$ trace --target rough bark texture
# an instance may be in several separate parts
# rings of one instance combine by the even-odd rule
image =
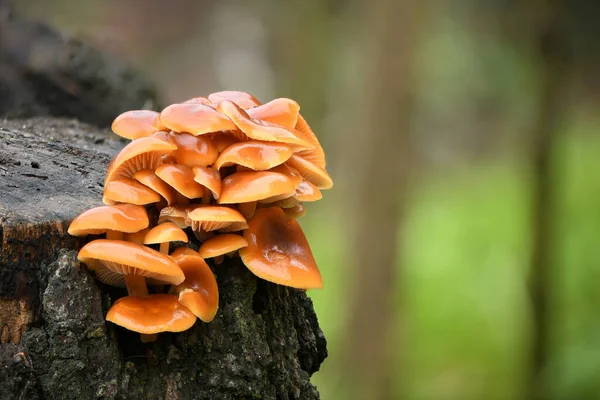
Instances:
[[[256,279],[236,258],[214,269],[220,292],[220,307],[216,319],[209,324],[198,322],[191,330],[178,334],[160,334],[157,342],[148,345],[140,343],[139,336],[104,321],[104,315],[112,302],[126,292],[101,285],[77,261],[76,250],[83,242],[67,235],[66,229],[71,219],[83,210],[101,203],[102,182],[109,159],[123,143],[108,138],[105,132],[75,121],[52,119],[0,121],[0,363],[0,399],[231,399],[250,398],[273,399],[318,399],[318,391],[308,381],[327,355],[325,339],[318,325],[311,301],[303,291],[282,287]]]
[[[146,107],[156,107],[156,91],[145,81],[124,65],[77,40],[65,37],[44,23],[29,21],[16,14],[11,8],[10,1],[0,0],[0,116],[19,117],[46,116],[57,116],[76,117],[80,120],[102,126],[108,126],[117,115],[125,110]]]

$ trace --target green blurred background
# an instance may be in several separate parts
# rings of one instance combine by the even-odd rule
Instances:
[[[16,6],[27,15],[47,21],[61,29],[129,62],[158,86],[163,103],[174,102],[220,90],[244,90],[264,101],[283,96],[295,99],[324,146],[334,186],[319,203],[309,204],[301,222],[323,274],[325,289],[311,292],[330,355],[312,379],[325,399],[497,400],[510,399],[600,399],[600,245],[600,130],[598,57],[600,4],[592,2],[493,0],[410,1],[276,0],[241,1],[175,0],[16,0]]]

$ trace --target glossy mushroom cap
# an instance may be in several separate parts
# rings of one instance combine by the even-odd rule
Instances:
[[[174,151],[169,155],[174,159],[175,163],[185,165],[189,167],[200,166],[207,166],[213,164],[217,158],[218,154],[218,149],[212,142],[209,137],[201,136],[195,136],[188,133],[164,132],[159,132],[152,136],[169,142],[177,146],[177,150]]]
[[[179,301],[200,319],[205,322],[209,322],[213,320],[217,312],[219,296],[217,283],[213,273],[210,268],[202,258],[194,255],[187,255],[183,254],[173,258],[183,271],[186,277],[185,281],[176,287],[175,291],[179,296]]]
[[[177,241],[188,242],[188,238],[185,232],[175,224],[172,222],[166,222],[158,225],[148,231],[143,240],[143,244],[157,244],[164,243],[173,242]]]
[[[224,130],[232,130],[237,128],[235,124],[227,117],[210,106],[199,103],[182,103],[171,105],[165,108],[160,114],[160,121],[162,125],[176,132],[186,132],[196,136],[212,132]]]
[[[299,156],[299,155],[293,154],[287,162],[287,165],[297,170],[304,179],[310,182],[320,189],[330,189],[333,185],[333,181],[327,172],[322,168]]]
[[[244,237],[248,242],[248,246],[239,250],[240,257],[246,266],[258,277],[275,283],[300,289],[322,288],[322,279],[308,243],[298,223],[294,220],[287,217],[282,209],[278,207],[257,209],[253,218],[248,221],[249,227],[244,233]]]
[[[111,205],[117,203],[125,203],[139,205],[144,205],[158,202],[162,199],[158,193],[134,179],[130,178],[119,178],[111,181],[106,184],[104,189],[103,200],[104,204]]]
[[[219,203],[224,204],[244,203],[260,200],[279,195],[295,192],[295,187],[292,181],[286,176],[277,172],[265,171],[244,171],[237,172],[223,179],[222,184],[221,196],[218,200]]]
[[[290,145],[295,149],[299,150],[306,149],[310,149],[315,146],[304,138],[302,133],[293,129],[287,128],[261,120],[251,118],[246,112],[235,104],[229,101],[223,101],[218,105],[218,110],[230,118],[237,127],[248,137],[255,140],[262,141],[285,143]]]
[[[297,124],[300,108],[297,102],[286,98],[278,98],[267,103],[247,110],[248,115],[252,118],[261,120],[287,128],[294,128]]]
[[[134,110],[125,112],[120,115],[113,121],[112,128],[114,133],[122,137],[133,140],[143,137],[150,136],[155,131],[152,125],[159,113],[151,110]]]
[[[247,241],[244,237],[234,234],[220,234],[207,240],[200,246],[198,253],[202,258],[212,258],[234,252],[248,245]]]
[[[123,148],[112,161],[109,166],[106,174],[105,183],[118,178],[130,178],[138,171],[145,169],[149,169],[153,170],[162,164],[162,156],[168,154],[177,149],[175,145],[154,137],[144,137],[133,141]]]
[[[223,101],[230,101],[236,104],[243,109],[247,109],[255,107],[261,104],[255,97],[248,93],[239,91],[222,91],[213,93],[208,96],[208,100],[213,104],[217,105]]]
[[[190,167],[178,164],[163,164],[155,170],[155,174],[161,179],[172,187],[182,195],[189,199],[201,198],[204,193],[204,187],[196,182],[194,180],[194,172]]]
[[[298,201],[305,202],[312,202],[320,200],[322,198],[322,194],[320,190],[313,184],[307,181],[303,181],[296,189],[295,197]]]
[[[69,234],[75,236],[85,236],[90,234],[95,235],[111,231],[131,233],[137,232],[148,227],[149,223],[148,215],[146,210],[143,206],[127,204],[119,204],[121,205],[95,207],[84,212],[75,218],[70,225],[68,229]]]
[[[211,192],[213,198],[218,199],[220,196],[222,185],[220,173],[216,169],[205,167],[193,167],[194,181],[201,185],[207,189]]]
[[[134,179],[151,189],[162,196],[166,201],[168,205],[174,204],[177,198],[175,190],[156,175],[154,171],[149,169],[145,169],[136,172],[133,176],[133,180]]]
[[[200,256],[197,251],[185,246],[183,246],[174,250],[170,255],[172,258],[177,257],[183,255],[191,256],[200,257]]]
[[[313,144],[314,148],[305,150],[300,150],[297,155],[314,164],[319,167],[324,169],[326,166],[326,162],[324,150],[319,142],[317,137],[312,130],[304,118],[300,115],[298,115],[298,120],[296,124],[295,129],[303,133],[305,138],[312,144]]]
[[[135,275],[142,276],[155,282],[177,285],[185,279],[184,274],[178,266],[169,256],[160,253],[148,247],[133,243],[117,240],[97,239],[83,246],[78,255],[79,260],[87,266],[90,270],[95,271],[97,277],[100,281],[113,286],[125,287],[125,275]]]
[[[282,164],[292,156],[292,150],[290,146],[286,144],[273,142],[248,141],[236,143],[223,150],[214,163],[212,167],[218,170],[225,166],[237,164],[255,170],[267,170]]]
[[[196,320],[196,316],[178,301],[178,296],[165,294],[156,294],[144,297],[134,296],[129,296],[118,299],[112,306],[106,315],[106,320],[130,330],[144,334],[153,334],[163,332],[179,332],[184,331],[192,327]]]
[[[192,229],[197,230],[209,231],[218,230],[222,232],[230,232],[242,230],[247,228],[246,220],[240,212],[233,208],[221,206],[198,206],[188,211],[187,218],[192,221]]]

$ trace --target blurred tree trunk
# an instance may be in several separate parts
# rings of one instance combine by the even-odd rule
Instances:
[[[357,177],[348,190],[356,200],[354,210],[348,214],[355,218],[354,288],[348,301],[351,308],[349,325],[347,330],[345,361],[342,367],[342,380],[352,386],[351,398],[370,399],[387,399],[392,397],[393,358],[399,339],[390,337],[394,329],[397,304],[393,304],[398,281],[397,261],[402,258],[399,249],[399,232],[411,165],[412,149],[409,129],[412,92],[411,81],[411,68],[418,27],[420,2],[408,0],[380,0],[369,5],[364,57],[367,61],[367,71],[363,101],[360,108],[364,113],[366,129],[361,129],[355,136],[352,172]]]
[[[526,397],[533,400],[544,400],[550,398],[547,373],[550,344],[550,330],[551,324],[549,311],[552,284],[551,267],[551,252],[554,229],[553,221],[554,207],[552,188],[553,180],[551,158],[563,108],[564,86],[568,64],[568,57],[565,32],[561,18],[560,0],[546,0],[531,11],[538,23],[534,46],[538,53],[541,82],[537,120],[533,132],[532,160],[533,164],[532,216],[533,240],[529,281],[529,288],[532,312],[532,319],[530,372]]]

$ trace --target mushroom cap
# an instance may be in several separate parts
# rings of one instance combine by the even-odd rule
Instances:
[[[305,150],[301,150],[296,154],[323,169],[326,167],[326,160],[324,150],[319,142],[317,137],[312,130],[304,118],[300,115],[298,115],[298,120],[295,127],[296,130],[301,132],[306,136],[304,136],[310,143],[314,145],[314,148]]]
[[[176,285],[182,282],[185,278],[184,274],[175,262],[168,256],[145,246],[120,240],[97,239],[83,246],[78,255],[79,260],[96,273],[97,278],[102,282],[114,286],[125,287],[125,275],[139,275],[153,281]]]
[[[110,181],[105,186],[103,196],[103,202],[108,205],[111,205],[117,203],[125,203],[139,205],[143,205],[155,203],[162,199],[158,193],[134,179],[130,178],[119,178]]]
[[[155,170],[155,174],[181,194],[189,199],[193,199],[202,197],[204,193],[204,187],[196,182],[194,180],[194,172],[190,167],[179,164],[163,164]]]
[[[194,179],[197,183],[203,186],[211,191],[213,198],[218,199],[220,195],[222,186],[220,174],[218,170],[212,168],[204,167],[193,167]]]
[[[288,128],[294,128],[297,124],[300,106],[299,108],[298,103],[290,99],[284,98],[278,98],[259,106],[247,110],[248,115],[253,118],[261,120]]]
[[[199,247],[198,254],[203,258],[211,258],[230,253],[238,250],[248,245],[247,240],[242,236],[234,234],[220,234],[208,239]]]
[[[292,155],[292,148],[288,145],[283,143],[252,141],[234,143],[222,151],[211,168],[220,169],[224,166],[228,166],[236,164],[255,170],[267,170],[283,163],[289,159]]]
[[[69,234],[75,236],[95,235],[103,233],[107,231],[116,231],[130,233],[137,232],[149,226],[149,221],[147,212],[144,206],[128,204],[120,204],[112,206],[100,206],[85,211],[76,217],[71,223],[68,229]]]
[[[320,200],[322,198],[322,194],[320,190],[313,184],[307,181],[302,181],[300,185],[296,189],[295,197],[298,201],[305,202],[312,202]]]
[[[240,141],[239,137],[241,136],[242,141],[248,139],[241,131],[237,132],[227,131],[221,131],[219,132],[215,132],[207,135],[212,143],[217,149],[219,153],[231,145]]]
[[[143,244],[158,244],[162,243],[180,241],[184,242],[188,242],[188,238],[185,232],[175,224],[171,221],[159,224],[148,231],[143,240]]]
[[[176,132],[188,132],[195,136],[217,131],[237,129],[236,125],[228,118],[220,112],[210,106],[199,103],[178,103],[166,107],[160,114],[160,122],[167,128]]]
[[[153,123],[156,118],[159,114],[158,112],[149,110],[134,110],[130,111],[127,111],[119,115],[112,123],[112,129],[114,133],[122,137],[133,140],[143,137],[149,136],[154,132]]]
[[[248,242],[248,246],[239,250],[240,257],[246,266],[258,277],[282,285],[303,289],[322,288],[322,279],[308,243],[297,221],[287,217],[282,209],[278,207],[257,209],[253,218],[248,221],[249,227],[244,233],[244,237]]]
[[[294,193],[295,189],[292,181],[286,176],[280,173],[268,171],[241,171],[233,174],[223,179],[222,184],[221,196],[217,201],[222,204],[243,203],[260,200],[290,192]]]
[[[235,209],[230,207],[219,206],[199,205],[189,211],[186,217],[192,221],[191,225],[193,230],[202,230],[207,231],[219,230],[223,232],[231,232],[246,229],[248,225],[243,215]]]
[[[170,154],[175,163],[185,165],[189,167],[200,166],[207,166],[214,163],[218,156],[218,149],[211,141],[209,137],[199,136],[195,136],[188,133],[166,132],[158,132],[154,136],[176,145],[177,149]]]
[[[155,174],[154,170],[149,169],[145,169],[136,172],[133,176],[133,180],[134,179],[146,186],[150,188],[162,196],[166,201],[170,205],[176,202],[176,193],[174,189],[162,180]]]
[[[288,177],[291,181],[293,185],[294,190],[299,187],[303,180],[302,176],[297,170],[286,164],[281,164],[269,170],[272,172],[276,172],[284,175]]]
[[[112,180],[124,177],[129,178],[133,176],[137,171],[145,169],[156,169],[162,162],[162,156],[168,154],[177,149],[175,145],[154,137],[144,137],[133,141],[123,148],[112,161],[109,165],[104,183],[110,182]]]
[[[273,142],[286,143],[290,145],[296,150],[304,150],[313,148],[315,146],[305,139],[303,133],[292,128],[287,128],[261,120],[252,118],[242,109],[230,101],[223,101],[218,105],[218,110],[230,118],[233,122],[247,137],[261,141],[269,141]]]
[[[208,96],[209,101],[214,104],[218,104],[224,101],[230,101],[236,104],[243,109],[247,109],[255,107],[261,105],[261,104],[255,97],[248,93],[239,91],[222,91],[213,93]]]
[[[333,182],[326,170],[318,166],[294,153],[286,163],[289,166],[297,170],[303,178],[313,184],[318,188],[324,190],[329,189],[333,186]]]
[[[172,251],[170,255],[173,258],[183,255],[193,256],[198,257],[200,257],[199,253],[191,248],[190,248],[186,246],[182,246]]]
[[[179,301],[201,320],[205,322],[209,322],[213,320],[217,312],[219,296],[217,283],[214,274],[210,268],[202,258],[195,255],[187,255],[183,254],[173,258],[185,274],[185,281],[175,288],[175,292],[179,294]]]
[[[188,211],[192,209],[197,206],[192,206],[188,205],[186,206],[177,205],[165,207],[160,210],[158,222],[160,225],[166,221],[170,221],[176,224],[180,228],[184,229],[191,226],[191,221],[188,217]]]
[[[301,203],[297,203],[296,205],[290,208],[284,208],[283,210],[286,215],[290,218],[297,219],[302,217],[306,214],[306,210],[303,204]]]
[[[163,332],[179,332],[184,331],[192,327],[196,320],[196,316],[178,301],[178,296],[166,294],[156,294],[142,297],[138,296],[129,296],[118,299],[112,306],[107,313],[106,320],[132,331],[138,332],[142,334],[153,334]]]

